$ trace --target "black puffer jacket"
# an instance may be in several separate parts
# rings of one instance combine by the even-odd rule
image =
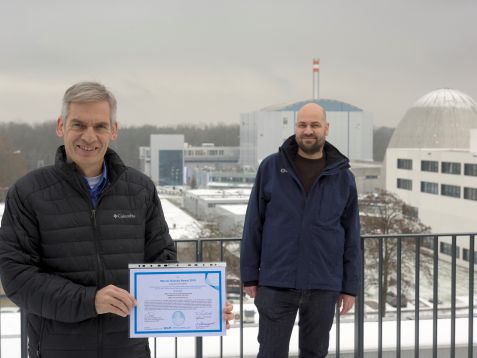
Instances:
[[[64,147],[59,147],[55,165],[35,170],[19,180],[9,191],[0,231],[0,269],[3,286],[9,298],[28,313],[29,357],[58,358],[93,358],[150,357],[146,339],[129,339],[128,319],[110,314],[96,315],[94,302],[96,291],[110,283],[128,290],[128,263],[175,261],[176,254],[155,188],[150,179],[136,170],[126,167],[114,151],[108,150],[106,157],[109,183],[103,192],[96,209],[92,208],[87,187],[83,179],[75,170],[74,164],[66,163]]]

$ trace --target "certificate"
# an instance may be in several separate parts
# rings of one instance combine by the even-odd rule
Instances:
[[[184,264],[130,264],[130,292],[135,298],[137,303],[130,314],[130,338],[168,336],[200,336],[225,335],[225,323],[222,310],[225,302],[225,263],[186,263]]]

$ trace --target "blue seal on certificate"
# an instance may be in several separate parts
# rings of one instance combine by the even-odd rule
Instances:
[[[183,312],[181,311],[175,311],[172,315],[172,321],[174,325],[178,326],[182,326],[185,322],[185,316]]]

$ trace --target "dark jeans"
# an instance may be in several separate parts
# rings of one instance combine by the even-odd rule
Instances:
[[[257,358],[275,358],[288,357],[289,343],[297,312],[299,312],[299,358],[305,358],[327,357],[329,342],[329,334],[333,321],[337,299],[339,295],[338,292],[319,290],[302,290],[266,287],[267,286],[258,286],[255,304],[259,313],[259,327],[258,340],[260,347]]]

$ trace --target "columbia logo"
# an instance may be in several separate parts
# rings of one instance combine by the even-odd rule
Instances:
[[[283,173],[287,173],[287,170],[283,168],[279,171],[283,174]]]
[[[129,214],[114,214],[113,217],[115,219],[132,219],[136,218],[136,215],[135,215],[131,213]]]

